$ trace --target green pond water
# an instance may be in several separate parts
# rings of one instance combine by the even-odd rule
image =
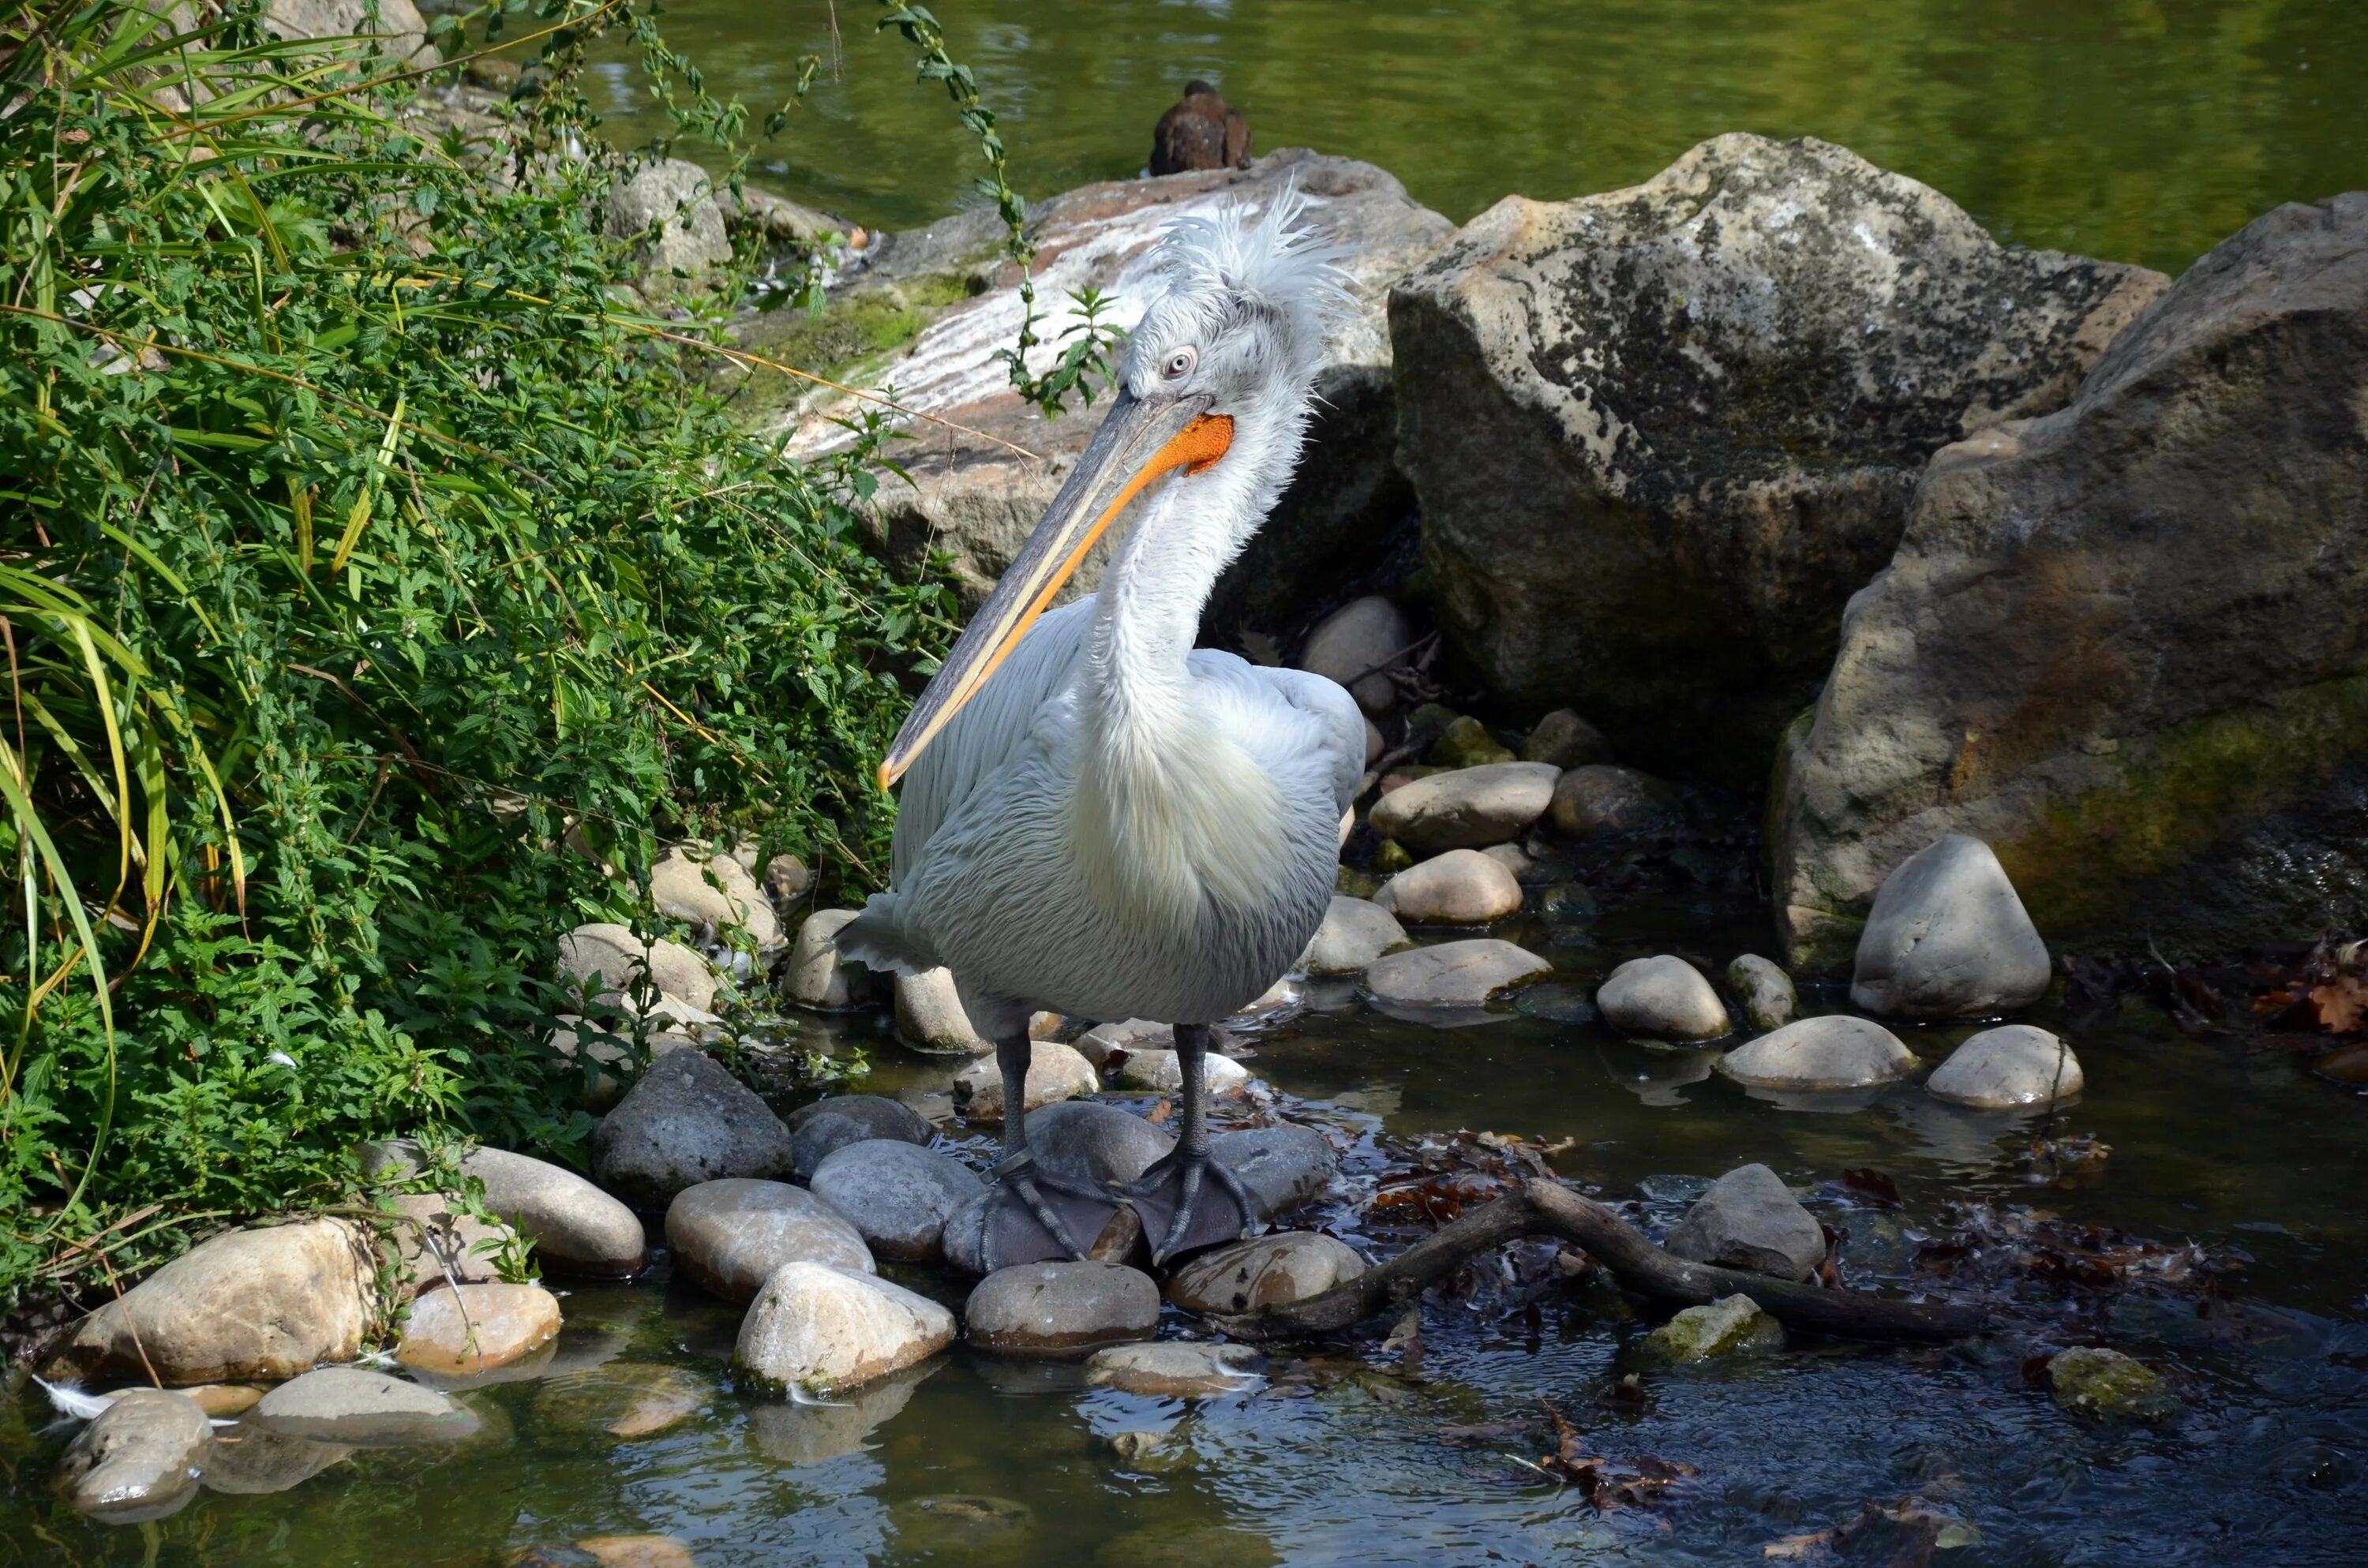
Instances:
[[[1748,1160],[1770,1164],[1839,1231],[1851,1283],[1896,1285],[1964,1201],[2013,1204],[2248,1259],[2216,1298],[2028,1290],[2010,1333],[1941,1350],[1814,1342],[1705,1369],[1655,1369],[1640,1352],[1652,1321],[1606,1290],[1513,1279],[1427,1311],[1418,1365],[1369,1338],[1276,1353],[1263,1386],[1193,1406],[1082,1387],[1074,1368],[1001,1365],[961,1350],[842,1409],[799,1408],[734,1389],[729,1357],[739,1313],[667,1279],[569,1290],[560,1358],[543,1376],[471,1391],[484,1435],[463,1448],[361,1452],[276,1495],[212,1492],[155,1527],[101,1528],[59,1506],[47,1478],[71,1431],[28,1393],[0,1399],[0,1564],[453,1564],[592,1561],[574,1542],[663,1535],[682,1552],[609,1560],[674,1564],[1171,1564],[1760,1563],[1765,1546],[1912,1496],[1979,1531],[1930,1559],[1948,1567],[2357,1563],[2368,1558],[2368,1103],[2241,1040],[2184,1035],[2142,1005],[2100,1020],[2036,1015],[2071,1038],[2089,1077],[2085,1097],[2050,1119],[1953,1112],[1909,1084],[1858,1102],[1772,1104],[1708,1073],[1708,1054],[1648,1051],[1591,1023],[1524,1017],[1445,1032],[1380,1017],[1339,987],[1251,1041],[1265,1108],[1331,1130],[1349,1156],[1339,1199],[1307,1217],[1380,1254],[1406,1241],[1360,1204],[1411,1140],[1467,1127],[1571,1142],[1557,1168],[1666,1225],[1704,1180]],[[977,69],[1030,196],[1136,171],[1154,119],[1187,75],[1210,75],[1251,116],[1258,149],[1301,143],[1375,161],[1458,221],[1508,192],[1565,197],[1644,179],[1699,139],[1727,130],[1825,136],[1939,187],[2006,239],[2176,268],[2268,206],[2368,184],[2368,6],[2356,0],[1941,0],[1583,4],[947,2],[953,52]],[[963,204],[974,165],[940,97],[911,86],[901,51],[853,1],[828,6],[685,0],[666,14],[670,39],[761,112],[811,49],[841,61],[758,165],[761,182],[874,226],[912,226]],[[1715,965],[1767,942],[1764,912],[1741,892],[1620,897],[1589,934],[1517,928],[1582,993],[1622,958],[1671,949]],[[2084,1426],[2058,1411],[2024,1365],[2034,1347],[2108,1340],[2167,1371],[2184,1414],[2159,1428]],[[1535,1420],[1542,1397],[1571,1415],[1597,1453],[1679,1460],[1697,1473],[1661,1506],[1601,1514],[1522,1464],[1552,1446],[1536,1431],[1450,1441],[1454,1429]],[[697,1392],[698,1414],[650,1437],[618,1438],[583,1411],[581,1385],[675,1377]],[[871,1087],[942,1110],[952,1065],[897,1049],[877,1018],[804,1028],[871,1051]],[[623,65],[603,74],[610,121],[628,137],[658,129]],[[2093,1134],[2112,1153],[2069,1171],[2032,1141]],[[1108,1438],[1146,1427],[1178,1434],[1156,1459],[1122,1460]],[[1849,1168],[1887,1172],[1903,1201],[1884,1209],[1840,1182]],[[1906,1033],[1928,1064],[1971,1028]],[[899,1269],[907,1283],[958,1302],[959,1282]],[[1877,1540],[1847,1560],[1922,1562]],[[985,1154],[985,1136],[949,1119],[948,1134]],[[1634,1370],[1642,1400],[1609,1397]]]
[[[1142,170],[1155,120],[1190,76],[1212,79],[1250,119],[1256,152],[1299,144],[1374,162],[1399,176],[1414,197],[1461,222],[1508,193],[1559,199],[1646,179],[1695,142],[1727,131],[1822,137],[1938,187],[2008,242],[2140,263],[2172,272],[2271,206],[2368,186],[2368,7],[2354,0],[951,0],[939,8],[953,58],[971,65],[1009,144],[1014,183],[1031,199]],[[872,34],[874,8],[852,1],[676,0],[662,16],[668,40],[761,117],[788,96],[803,53],[835,62],[785,132],[751,165],[757,182],[875,227],[907,228],[968,203],[978,163],[939,89],[914,87],[901,40]],[[634,66],[620,50],[609,60],[601,106],[621,141],[665,130]]]

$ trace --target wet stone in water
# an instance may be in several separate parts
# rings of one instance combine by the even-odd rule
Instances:
[[[1732,960],[1725,971],[1727,983],[1741,1003],[1746,1020],[1754,1031],[1768,1032],[1791,1022],[1797,1009],[1797,998],[1792,979],[1781,966],[1757,954],[1744,954]]]
[[[1375,896],[1374,903],[1402,922],[1418,925],[1477,926],[1488,924],[1518,913],[1523,898],[1516,875],[1497,860],[1474,849],[1458,848],[1423,861],[1394,876]]]
[[[358,1368],[328,1368],[310,1372],[271,1391],[246,1415],[247,1423],[282,1436],[357,1448],[397,1447],[424,1442],[451,1442],[472,1436],[480,1426],[478,1417],[448,1395],[385,1374]]]
[[[982,1280],[971,1295],[963,1315],[972,1345],[984,1351],[1019,1356],[1080,1355],[1105,1345],[1148,1337],[1156,1326],[1160,1306],[1158,1288],[1147,1275],[1122,1266],[1095,1262],[1035,1263],[1002,1269]]]
[[[602,1431],[617,1438],[633,1439],[660,1434],[694,1416],[711,1402],[715,1391],[707,1381],[687,1369],[613,1360],[596,1368],[557,1375],[546,1381],[536,1399],[533,1415],[541,1426],[562,1429]]]
[[[1366,1272],[1363,1257],[1338,1238],[1309,1232],[1281,1232],[1217,1247],[1196,1257],[1176,1271],[1168,1285],[1167,1297],[1176,1306],[1193,1312],[1239,1313],[1305,1301]]]
[[[1782,1343],[1782,1327],[1748,1297],[1736,1294],[1705,1305],[1686,1308],[1647,1336],[1647,1345],[1660,1356],[1678,1363],[1696,1362]]]
[[[1838,1015],[1802,1018],[1725,1054],[1717,1064],[1721,1072],[1747,1085],[1774,1089],[1814,1091],[1868,1087],[1906,1077],[1917,1060],[1891,1032],[1868,1020]]]
[[[743,1322],[735,1349],[735,1365],[755,1383],[764,1388],[819,1390],[855,1387],[917,1364],[951,1343],[956,1321],[946,1308],[900,1286],[867,1274],[810,1263],[792,1263],[768,1278]]]
[[[737,1179],[703,1183],[683,1191],[667,1210],[666,1232],[678,1268],[701,1288],[729,1301],[750,1301],[775,1271],[791,1262],[808,1261],[871,1272],[874,1262],[860,1233],[845,1216],[816,1194],[781,1182]]]
[[[1598,1011],[1585,988],[1571,984],[1549,982],[1525,988],[1517,994],[1515,1010],[1523,1016],[1554,1023],[1576,1026],[1592,1023],[1598,1019]]]
[[[1110,1346],[1094,1353],[1085,1365],[1087,1384],[1150,1397],[1199,1398],[1241,1392],[1259,1383],[1262,1358],[1248,1346],[1175,1341]]]
[[[1725,1006],[1702,973],[1684,960],[1668,954],[1629,960],[1616,968],[1597,993],[1596,1005],[1606,1025],[1632,1038],[1678,1042],[1696,1042],[1719,1038],[1732,1031]]]
[[[1799,1281],[1808,1279],[1826,1256],[1827,1245],[1821,1227],[1767,1165],[1754,1163],[1729,1172],[1712,1185],[1664,1240],[1665,1250],[1678,1257]]]
[[[1315,1200],[1327,1190],[1339,1166],[1339,1156],[1323,1133],[1311,1128],[1284,1124],[1218,1133],[1211,1139],[1211,1156],[1235,1173],[1260,1204],[1265,1219],[1285,1214]]]
[[[197,1469],[213,1443],[211,1422],[196,1403],[177,1392],[153,1389],[133,1390],[119,1397],[77,1434],[60,1463],[60,1476],[76,1510],[111,1523],[131,1523],[165,1517],[186,1505],[198,1489]]]
[[[289,1491],[349,1456],[354,1449],[344,1446],[283,1436],[244,1420],[215,1432],[213,1445],[205,1456],[201,1482],[207,1490],[232,1494],[270,1494]]]
[[[2162,1421],[2178,1413],[2179,1402],[2157,1374],[2124,1353],[2102,1347],[2079,1347],[2062,1352],[2049,1360],[2047,1369],[2055,1403],[2068,1413],[2096,1420]]]
[[[898,1551],[915,1554],[948,1554],[951,1561],[963,1561],[973,1551],[999,1549],[1034,1526],[1032,1512],[1023,1504],[1008,1499],[973,1494],[948,1494],[904,1499],[889,1510]]]
[[[2080,1064],[2067,1045],[2051,1032],[2029,1025],[2010,1025],[1981,1031],[1960,1045],[1925,1082],[1928,1092],[1943,1100],[1979,1108],[1996,1109],[2044,1105],[2079,1095],[2085,1083]]]
[[[561,1309],[555,1297],[537,1285],[481,1282],[429,1291],[414,1301],[396,1351],[397,1359],[418,1371],[451,1376],[466,1376],[518,1363],[555,1338],[561,1330]]]
[[[1392,913],[1364,899],[1335,895],[1305,957],[1305,967],[1310,975],[1360,974],[1379,957],[1407,943],[1406,934]]]

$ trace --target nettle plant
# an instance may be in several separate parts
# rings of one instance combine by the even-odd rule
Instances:
[[[912,680],[933,669],[954,608],[940,584],[898,582],[857,545],[892,422],[868,414],[845,455],[803,465],[739,430],[709,376],[725,311],[758,268],[750,241],[717,286],[654,310],[628,290],[632,248],[601,233],[603,199],[628,159],[606,146],[576,80],[590,43],[608,32],[633,37],[682,133],[732,152],[748,119],[665,45],[643,0],[489,6],[438,24],[447,65],[427,72],[386,57],[372,40],[279,41],[251,0],[217,7],[82,2],[24,9],[0,27],[0,1302],[151,1264],[211,1224],[356,1197],[355,1142],[427,1126],[578,1158],[593,1067],[544,1047],[555,1017],[584,1006],[548,981],[555,936],[584,919],[632,919],[655,835],[737,839],[806,854],[829,885],[879,882],[892,807],[868,782]],[[413,91],[470,51],[520,47],[532,62],[484,145],[409,114]],[[935,28],[918,9],[894,7],[886,27]],[[990,142],[974,91],[957,108]],[[927,43],[924,79],[948,79]],[[796,97],[760,128],[781,132]]]

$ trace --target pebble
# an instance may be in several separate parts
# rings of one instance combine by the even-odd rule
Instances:
[[[199,1465],[213,1446],[211,1421],[195,1402],[176,1392],[147,1388],[123,1392],[77,1434],[59,1461],[58,1475],[74,1509],[113,1525],[161,1519],[185,1506],[197,1492]]]
[[[699,1184],[681,1192],[666,1211],[666,1236],[677,1265],[689,1278],[713,1295],[733,1302],[752,1301],[773,1272],[792,1262],[815,1263],[870,1273],[875,1265],[863,1237],[848,1218],[814,1193],[777,1181],[734,1178]]]
[[[766,1281],[743,1321],[735,1349],[735,1367],[755,1384],[774,1390],[799,1389],[813,1392],[858,1386],[913,1366],[945,1348],[952,1340],[956,1323],[950,1310],[906,1289],[873,1276],[816,1263],[800,1262],[783,1266]]]
[[[1408,944],[1407,936],[1393,914],[1366,899],[1335,895],[1304,960],[1303,966],[1310,975],[1360,975],[1378,957]]]
[[[1156,1326],[1161,1303],[1158,1288],[1148,1275],[1121,1265],[1089,1261],[1031,1264],[1005,1268],[985,1278],[972,1292],[963,1313],[970,1341],[978,1350],[1018,1356],[1061,1356],[1083,1353],[1110,1344],[1149,1337]]]
[[[793,1165],[790,1131],[759,1097],[702,1052],[678,1051],[658,1060],[598,1126],[591,1141],[595,1173],[602,1185],[639,1209],[659,1210],[688,1187],[723,1177],[761,1178],[788,1175]]]
[[[1102,1085],[1093,1065],[1075,1048],[1056,1041],[1032,1040],[1030,1062],[1023,1087],[1025,1108],[1030,1110],[1062,1100],[1098,1092]],[[992,1054],[973,1062],[954,1077],[954,1101],[964,1116],[973,1121],[999,1122],[1003,1117],[1003,1082],[998,1063]]]
[[[1166,1341],[1110,1346],[1095,1352],[1085,1363],[1087,1386],[1108,1387],[1141,1396],[1162,1398],[1203,1398],[1240,1392],[1260,1381],[1263,1358],[1248,1346],[1182,1341]]]
[[[1782,966],[1756,954],[1744,954],[1732,960],[1725,971],[1726,983],[1741,1002],[1745,1017],[1750,1028],[1761,1032],[1772,1031],[1792,1021],[1797,1010],[1797,997],[1793,982]]]
[[[1437,773],[1406,785],[1377,801],[1369,816],[1369,826],[1381,837],[1396,840],[1417,855],[1432,855],[1456,848],[1485,848],[1518,838],[1543,815],[1552,801],[1558,770],[1544,763],[1508,761]]]
[[[1992,849],[1980,839],[1952,834],[1909,857],[1886,877],[1874,899],[1857,949],[1851,997],[1856,1006],[1882,1016],[1912,1019],[1987,1016],[2027,1006],[2046,992],[2053,967],[2045,946]]]
[[[1328,1190],[1339,1166],[1339,1156],[1325,1135],[1314,1129],[1288,1123],[1215,1133],[1210,1142],[1211,1157],[1228,1167],[1258,1200],[1267,1220],[1290,1212],[1315,1200]]]
[[[1725,1006],[1708,981],[1691,964],[1670,954],[1628,960],[1618,966],[1597,992],[1596,1005],[1606,1025],[1633,1039],[1694,1043],[1730,1034],[1732,1026]]]
[[[2177,1414],[2179,1402],[2157,1374],[2124,1353],[2102,1347],[2078,1347],[2060,1352],[2046,1363],[2055,1403],[2068,1413],[2096,1420],[2160,1421]]]
[[[545,1161],[501,1149],[479,1148],[461,1158],[460,1171],[483,1182],[485,1208],[513,1223],[534,1245],[536,1263],[547,1272],[586,1278],[627,1278],[639,1271],[645,1259],[643,1231],[632,1210],[578,1174]],[[366,1148],[362,1161],[366,1172],[416,1169],[419,1156],[416,1143],[404,1140]]]
[[[1171,1049],[1130,1051],[1118,1071],[1119,1084],[1128,1088],[1164,1094],[1180,1093],[1182,1079],[1177,1052]],[[1239,1094],[1252,1079],[1249,1071],[1235,1061],[1211,1051],[1203,1058],[1203,1075],[1206,1093],[1213,1098]]]
[[[1511,943],[1490,938],[1474,938],[1414,949],[1383,956],[1366,971],[1365,988],[1379,1000],[1408,1006],[1478,1006],[1496,994],[1551,970],[1546,961]]]
[[[1395,709],[1397,691],[1384,670],[1392,661],[1401,658],[1415,638],[1403,614],[1387,598],[1372,596],[1353,600],[1325,619],[1309,633],[1297,667],[1333,680],[1347,687],[1367,716],[1380,717]]]
[[[1497,861],[1476,850],[1465,848],[1451,850],[1397,873],[1375,894],[1374,904],[1400,920],[1416,925],[1484,926],[1518,913],[1523,897],[1516,876]]]
[[[1554,831],[1565,838],[1580,842],[1595,838],[1668,833],[1679,827],[1682,820],[1677,791],[1665,782],[1636,770],[1605,764],[1590,764],[1568,769],[1557,779],[1549,813]]]
[[[354,1367],[331,1367],[310,1371],[272,1390],[245,1415],[246,1422],[281,1436],[347,1447],[370,1448],[397,1447],[424,1442],[450,1442],[470,1437],[478,1429],[479,1418],[447,1394],[380,1372]]]
[[[852,1143],[837,1150],[822,1161],[811,1178],[812,1193],[848,1219],[877,1257],[930,1263],[942,1257],[942,1235],[948,1216],[985,1190],[985,1185],[968,1166],[946,1154],[903,1141],[881,1139]]]
[[[1452,769],[1467,769],[1485,766],[1513,763],[1516,759],[1510,749],[1500,744],[1483,723],[1470,716],[1457,716],[1448,722],[1427,753],[1431,763]]]
[[[446,1377],[465,1377],[509,1366],[555,1340],[563,1324],[558,1300],[538,1285],[504,1283],[472,1283],[429,1292],[414,1302],[394,1355],[404,1366]]]
[[[1082,1099],[1052,1104],[1028,1117],[1027,1127],[1030,1143],[1041,1168],[1053,1174],[1097,1183],[1133,1181],[1174,1149],[1175,1140],[1171,1133],[1119,1106]]]
[[[856,917],[856,910],[828,909],[813,912],[801,923],[782,982],[791,999],[807,1007],[823,1010],[844,1010],[860,1004],[870,971],[840,959],[835,941],[841,928]]]
[[[1782,1343],[1782,1327],[1746,1295],[1736,1294],[1707,1304],[1684,1309],[1647,1336],[1648,1346],[1670,1361],[1680,1363],[1698,1362],[1737,1352]]]
[[[718,987],[718,978],[705,959],[689,948],[666,938],[656,938],[646,945],[627,927],[616,923],[592,923],[579,926],[558,940],[558,958],[561,972],[580,981],[598,981],[603,997],[623,998],[644,978],[661,993],[704,1013],[712,1007]]]
[[[1764,1164],[1750,1164],[1725,1174],[1702,1194],[1664,1240],[1664,1250],[1680,1258],[1798,1281],[1808,1280],[1827,1256],[1827,1244],[1820,1223],[1799,1203],[1779,1177]]]
[[[977,1034],[962,1006],[951,969],[940,967],[916,974],[897,976],[894,983],[894,1016],[897,1039],[916,1050],[934,1053],[974,1055],[994,1051],[994,1044]]]
[[[1612,748],[1600,731],[1571,709],[1559,709],[1542,717],[1524,740],[1521,756],[1527,760],[1549,764],[1561,770],[1611,762]]]
[[[2029,1025],[2008,1025],[1978,1032],[1958,1047],[1926,1081],[1927,1092],[1945,1101],[1987,1110],[2051,1104],[2080,1094],[2085,1081],[2080,1064],[2067,1045],[2049,1031]]]
[[[932,1142],[933,1131],[925,1118],[902,1101],[877,1095],[849,1095],[825,1097],[794,1110],[785,1121],[792,1135],[792,1173],[798,1180],[809,1180],[825,1157],[838,1149],[862,1141],[889,1139],[924,1146]]]
[[[44,1372],[52,1381],[85,1381],[105,1377],[155,1379],[168,1384],[290,1379],[322,1363],[356,1358],[377,1313],[376,1246],[368,1228],[336,1218],[227,1232],[200,1243],[86,1317]],[[272,1310],[258,1312],[255,1303],[268,1301]]]
[[[611,1360],[598,1366],[555,1375],[545,1381],[535,1402],[537,1423],[554,1427],[596,1429],[619,1438],[634,1439],[661,1434],[693,1417],[713,1399],[715,1390],[703,1380],[685,1368]]]
[[[780,940],[779,920],[771,903],[748,869],[731,855],[719,855],[699,859],[678,846],[652,869],[650,887],[654,907],[658,914],[696,926],[712,926],[718,934],[743,930],[760,946],[768,947]]]
[[[1174,1048],[1172,1026],[1148,1019],[1134,1018],[1114,1023],[1101,1023],[1087,1031],[1075,1042],[1076,1048],[1098,1069],[1107,1069],[1120,1053],[1140,1050]]]
[[[1305,1301],[1366,1272],[1366,1262],[1353,1248],[1334,1237],[1312,1232],[1279,1232],[1218,1247],[1197,1256],[1177,1270],[1168,1283],[1167,1299],[1178,1308],[1198,1313],[1238,1313]]]
[[[1789,1090],[1827,1090],[1867,1087],[1904,1078],[1915,1068],[1916,1059],[1894,1034],[1869,1020],[1837,1015],[1801,1018],[1725,1054],[1717,1064],[1720,1071],[1748,1086]]]

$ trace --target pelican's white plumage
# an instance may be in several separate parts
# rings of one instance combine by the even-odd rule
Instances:
[[[1193,1026],[1219,1020],[1266,992],[1304,949],[1326,911],[1336,875],[1338,827],[1362,771],[1364,724],[1349,696],[1330,680],[1191,647],[1208,594],[1287,484],[1301,449],[1322,344],[1345,298],[1335,253],[1308,232],[1298,193],[1287,190],[1258,224],[1237,210],[1175,224],[1156,254],[1167,291],[1149,305],[1130,340],[1119,397],[1088,459],[1039,530],[1044,560],[1083,553],[1077,508],[1104,496],[1096,464],[1144,476],[1173,468],[1135,503],[1135,521],[1093,597],[1027,622],[1022,596],[1052,593],[1066,567],[1016,563],[906,727],[918,733],[895,829],[891,891],[875,896],[837,938],[846,956],[905,972],[949,965],[974,1027],[1024,1073],[1026,1017],[1041,1007],[1090,1019],[1141,1017]],[[1179,444],[1213,428],[1215,456],[1185,463]],[[1142,431],[1182,430],[1146,462]],[[1188,1125],[1198,1130],[1198,1068],[1188,1080]]]

